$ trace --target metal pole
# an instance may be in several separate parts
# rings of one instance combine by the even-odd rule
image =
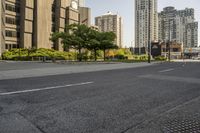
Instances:
[[[151,11],[150,13],[151,9],[151,5],[150,7],[151,1],[152,0],[147,1],[150,3],[148,3],[149,7],[148,5],[149,9],[148,22],[149,20],[148,25],[149,23],[148,28],[149,31],[148,32],[148,63],[151,63],[151,16],[150,18],[151,14]]]
[[[164,42],[165,42],[165,57],[167,60],[167,45],[166,38]]]
[[[169,63],[171,60],[171,20],[169,20],[169,55],[168,53]]]

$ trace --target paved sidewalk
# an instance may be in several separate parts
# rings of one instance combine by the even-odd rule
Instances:
[[[184,59],[177,59],[175,60],[171,60],[174,62],[200,62],[200,60],[187,59],[182,60]]]
[[[9,79],[25,78],[30,77],[36,77],[54,75],[66,74],[77,73],[87,72],[98,71],[108,70],[121,69],[132,68],[149,66],[153,64],[143,63],[125,63],[105,64],[63,64],[43,63],[27,63],[21,62],[15,63],[17,62],[11,62],[13,63],[4,64],[0,63],[0,80]]]

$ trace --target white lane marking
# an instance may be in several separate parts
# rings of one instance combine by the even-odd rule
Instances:
[[[176,69],[168,69],[160,71],[159,70],[160,73],[169,72],[174,70]]]
[[[84,82],[82,83],[71,84],[60,86],[49,87],[34,89],[28,90],[16,91],[10,92],[0,93],[0,96],[10,95],[17,94],[26,93],[30,92],[34,92],[48,90],[56,89],[60,88],[69,87],[76,86],[80,86],[95,83],[93,82]]]

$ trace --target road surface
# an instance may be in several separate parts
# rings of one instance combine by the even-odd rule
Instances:
[[[0,80],[0,133],[179,133],[200,133],[200,63],[165,63],[133,68],[129,68],[88,72],[75,73],[28,77],[20,78],[4,79]]]

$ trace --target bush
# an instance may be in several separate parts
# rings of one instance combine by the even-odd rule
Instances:
[[[128,57],[127,56],[118,54],[119,55],[115,55],[114,59],[115,58],[122,60],[128,59]]]
[[[158,56],[153,58],[157,61],[166,61],[167,59],[163,56]]]
[[[134,55],[133,58],[133,60],[140,61],[147,61],[148,59],[148,55]]]
[[[76,56],[76,53],[70,52],[63,52],[50,49],[47,49],[42,48],[33,50],[25,49],[13,49],[9,51],[4,52],[2,55],[3,59],[6,60],[17,60],[15,61],[19,60],[26,61],[34,59],[39,59],[41,57],[46,57],[46,59],[59,60],[75,60]]]

